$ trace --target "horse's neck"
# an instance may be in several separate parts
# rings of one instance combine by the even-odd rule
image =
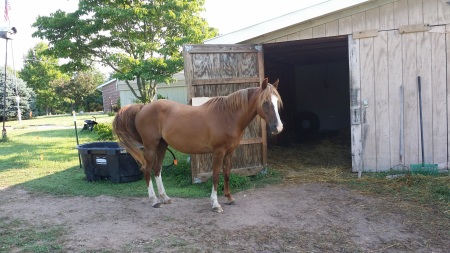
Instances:
[[[238,131],[243,131],[248,124],[254,119],[257,114],[256,107],[258,93],[257,89],[250,88],[245,91],[246,93],[246,104],[240,106],[235,104],[232,106],[229,105],[234,103],[229,103],[227,108],[222,108],[223,104],[219,100],[215,101],[211,101],[211,109],[213,113],[219,113],[222,115],[222,119],[225,120],[227,125],[234,123],[236,124],[235,126],[240,130]],[[229,99],[233,100],[234,98],[229,96],[220,98],[221,99]],[[233,95],[238,96],[244,95],[242,93]]]
[[[256,116],[257,114],[256,105],[257,107],[257,98],[258,94],[257,89],[251,88],[249,88],[247,92],[248,102],[247,108],[241,112],[240,120],[239,120],[244,130],[249,124]]]

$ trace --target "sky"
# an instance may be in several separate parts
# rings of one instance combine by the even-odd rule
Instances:
[[[221,35],[245,28],[264,21],[269,20],[318,3],[328,1],[325,0],[225,0],[206,0],[204,7],[206,10],[202,15],[208,21],[209,25],[218,29]],[[3,15],[0,15],[0,27],[16,27],[17,33],[8,45],[7,56],[7,65],[19,71],[23,66],[23,58],[27,51],[35,46],[40,40],[31,36],[35,30],[32,26],[38,16],[47,16],[59,9],[68,12],[72,12],[77,9],[78,0],[8,0],[10,5],[9,16],[9,23],[5,21]],[[6,44],[4,39],[0,39],[0,66],[4,66],[5,62],[5,58]],[[4,15],[5,1],[4,0],[0,0],[0,9]]]

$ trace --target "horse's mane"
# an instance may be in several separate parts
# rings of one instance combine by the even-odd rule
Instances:
[[[212,110],[213,108],[220,111],[231,110],[231,111],[238,110],[243,110],[241,109],[247,110],[248,106],[249,92],[251,90],[257,90],[261,88],[255,86],[254,88],[250,88],[239,90],[227,96],[220,96],[212,98],[205,103],[204,105],[208,107]],[[266,89],[262,90],[259,96],[259,100],[260,104],[256,105],[261,107],[265,101],[271,101],[271,95],[274,94],[278,99],[278,107],[281,108],[282,106],[282,101],[280,96],[276,88],[269,84]]]
[[[235,92],[227,96],[220,96],[212,98],[205,103],[205,106],[208,106],[210,110],[214,108],[220,111],[231,110],[233,111],[239,109],[244,109],[246,110],[248,106],[248,90],[250,89],[243,89]]]

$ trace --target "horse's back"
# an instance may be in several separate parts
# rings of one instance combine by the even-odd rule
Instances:
[[[193,153],[202,153],[211,152],[211,142],[209,133],[213,127],[211,121],[207,119],[211,117],[208,110],[200,106],[191,106],[168,100],[158,100],[143,107],[136,117],[136,124],[137,128],[144,140],[148,140],[155,141],[163,138],[169,145],[182,152]]]
[[[160,99],[146,105],[142,108],[140,113],[138,113],[142,115],[139,117],[146,117],[144,118],[150,117],[154,118],[155,117],[162,118],[160,117],[169,118],[175,116],[179,116],[185,113],[189,113],[198,109],[189,105],[179,103],[179,102],[164,99]]]

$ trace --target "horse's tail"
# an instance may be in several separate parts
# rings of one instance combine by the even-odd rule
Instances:
[[[133,105],[128,105],[120,109],[116,115],[113,121],[113,130],[119,141],[119,144],[127,150],[127,152],[131,154],[140,165],[144,167],[146,163],[143,150],[137,145],[142,144],[142,139],[137,131],[135,124],[135,118],[137,114],[141,109],[145,105],[141,104],[131,104]]]

